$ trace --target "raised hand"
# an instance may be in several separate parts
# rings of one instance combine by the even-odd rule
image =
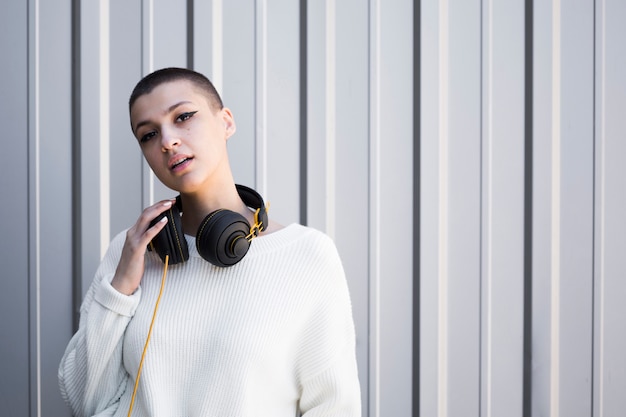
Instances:
[[[139,286],[144,270],[146,248],[149,243],[163,228],[167,222],[167,216],[165,216],[150,228],[150,222],[160,214],[169,209],[173,203],[173,200],[163,200],[149,207],[145,208],[135,224],[126,232],[126,238],[120,259],[114,276],[111,285],[118,291],[127,295],[134,293]]]

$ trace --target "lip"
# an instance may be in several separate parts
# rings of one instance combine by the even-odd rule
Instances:
[[[189,155],[183,155],[179,154],[171,157],[168,161],[168,166],[170,170],[174,172],[178,172],[183,170],[190,164],[193,159],[193,157]]]

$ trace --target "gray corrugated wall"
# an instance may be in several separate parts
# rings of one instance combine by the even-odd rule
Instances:
[[[626,406],[625,312],[626,186],[626,42],[626,5],[623,1],[421,0],[229,1],[9,0],[0,16],[0,52],[3,57],[0,97],[4,152],[1,258],[5,266],[0,283],[1,332],[0,353],[0,408],[3,416],[69,416],[57,390],[55,369],[73,329],[76,309],[111,236],[133,223],[145,204],[172,194],[153,179],[129,130],[126,100],[136,80],[151,70],[170,65],[194,67],[212,77],[235,116],[239,129],[229,144],[236,180],[258,188],[271,203],[270,213],[283,223],[303,221],[334,237],[346,265],[357,329],[357,346],[365,416],[618,416]]]

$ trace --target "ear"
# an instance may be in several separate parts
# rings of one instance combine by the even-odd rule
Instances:
[[[224,124],[225,130],[225,138],[227,139],[235,133],[236,129],[236,124],[232,113],[229,108],[224,107],[221,112]]]

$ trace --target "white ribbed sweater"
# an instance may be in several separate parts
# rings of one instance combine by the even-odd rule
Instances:
[[[246,257],[238,264],[229,268],[214,267],[198,255],[193,237],[186,236],[191,257],[187,263],[170,266],[161,302],[144,364],[132,415],[137,417],[250,416],[293,417],[299,410],[306,416],[360,416],[360,396],[355,355],[355,337],[349,295],[342,265],[334,244],[327,236],[313,229],[293,224],[281,230],[254,240]],[[145,273],[140,287],[132,296],[124,296],[110,286],[122,249],[126,233],[121,233],[113,239],[82,305],[79,329],[69,343],[59,369],[61,393],[76,416],[126,416],[141,355],[160,287],[163,265],[155,253],[148,254]]]

